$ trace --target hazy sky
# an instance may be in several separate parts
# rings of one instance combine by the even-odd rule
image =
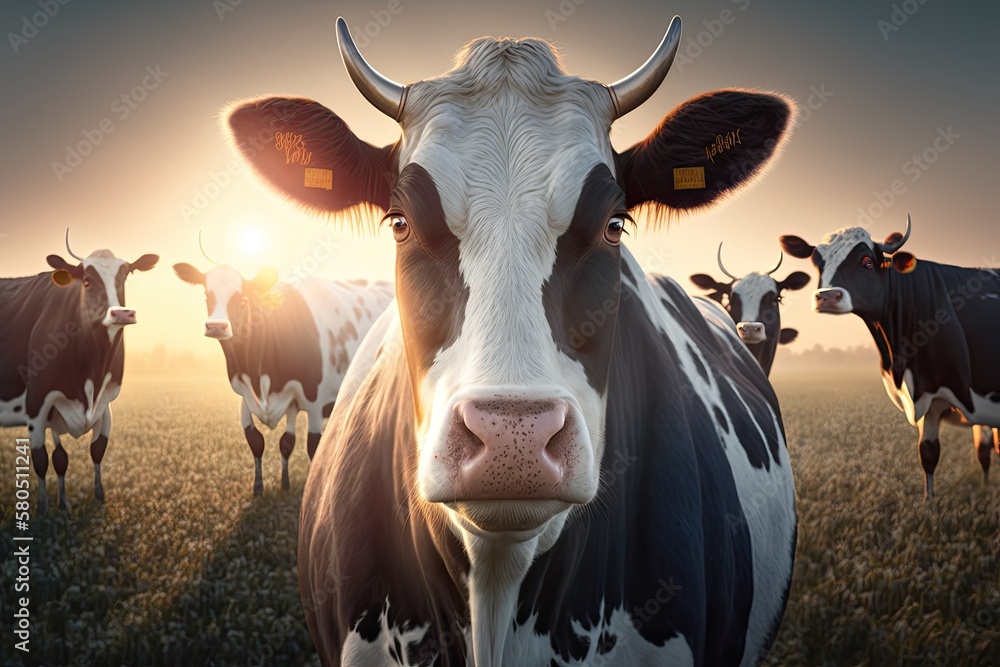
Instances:
[[[681,56],[658,93],[612,128],[615,145],[621,150],[647,135],[667,112],[685,99],[718,87],[738,86],[785,92],[803,105],[800,123],[779,163],[756,187],[717,211],[689,217],[663,231],[640,230],[627,243],[647,269],[668,273],[694,292],[688,274],[716,271],[715,246],[725,240],[727,267],[738,274],[773,264],[781,233],[797,233],[814,242],[826,231],[858,223],[859,207],[878,212],[878,194],[900,179],[903,192],[868,224],[877,240],[902,227],[909,211],[915,228],[907,248],[919,256],[961,265],[1000,264],[1000,232],[994,203],[1000,184],[995,162],[1000,154],[1000,8],[991,3],[935,0],[820,2],[750,0],[678,1],[544,0],[537,2],[340,1],[296,0],[102,1],[6,0],[0,9],[3,140],[0,173],[4,217],[0,223],[0,276],[26,275],[46,269],[45,255],[64,252],[63,233],[68,225],[78,255],[106,246],[129,261],[148,251],[162,255],[158,269],[131,277],[126,292],[141,321],[127,333],[130,349],[149,349],[158,342],[217,355],[217,344],[199,336],[205,306],[199,290],[179,282],[170,267],[180,260],[208,268],[196,245],[202,229],[209,253],[251,275],[265,265],[332,276],[391,277],[394,255],[391,234],[361,238],[287,210],[242,175],[224,174],[230,156],[217,126],[218,110],[231,100],[276,92],[311,97],[334,109],[363,139],[383,145],[396,139],[399,127],[369,106],[348,80],[337,50],[334,24],[338,14],[347,18],[368,60],[390,77],[405,83],[443,73],[460,45],[481,35],[539,36],[557,44],[569,72],[610,83],[632,71],[653,51],[675,12],[685,20]],[[787,298],[782,321],[801,330],[798,346],[871,344],[858,318],[815,315],[807,310],[812,286]],[[943,153],[933,149],[935,139],[949,128],[954,138]],[[924,172],[908,161],[928,150],[934,161]],[[788,258],[778,277],[798,268],[814,272],[802,261]],[[248,229],[262,237],[262,249],[243,236]],[[68,156],[82,141],[84,156]]]

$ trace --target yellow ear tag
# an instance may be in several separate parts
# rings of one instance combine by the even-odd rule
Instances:
[[[52,273],[52,279],[53,283],[61,287],[64,287],[70,284],[73,280],[72,274],[65,270],[57,270]]]

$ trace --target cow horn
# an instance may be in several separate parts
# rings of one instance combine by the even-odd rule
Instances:
[[[69,228],[67,228],[65,238],[66,247],[68,254],[79,261],[83,262],[85,258],[81,257],[77,255],[71,250],[69,242]]]
[[[215,265],[220,266],[221,264],[210,258],[205,251],[203,247],[202,240],[202,232],[203,231],[199,230],[199,247],[202,253],[206,260]]]
[[[911,231],[911,219],[909,214],[907,214],[907,222],[905,231],[901,239],[896,242],[879,244],[879,247],[884,254],[891,255],[901,248],[909,238]]]
[[[646,62],[628,76],[607,86],[615,108],[615,118],[619,118],[637,108],[649,98],[662,83],[670,69],[680,42],[682,23],[679,16],[674,16],[660,44]]]
[[[723,244],[721,241],[718,248],[717,257],[717,262],[720,269],[726,276],[730,278],[734,281],[738,280],[737,276],[735,276],[726,270],[723,264],[721,254]]]
[[[340,51],[344,63],[350,77],[363,96],[378,110],[397,121],[401,118],[409,86],[404,86],[385,77],[372,67],[361,54],[354,41],[344,18],[340,17],[337,20],[337,32]]]
[[[783,251],[779,251],[779,259],[777,263],[773,268],[766,272],[766,275],[771,275],[775,273],[780,267],[782,263],[783,259]]]

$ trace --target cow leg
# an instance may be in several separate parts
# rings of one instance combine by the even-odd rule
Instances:
[[[308,431],[307,450],[310,461],[313,459],[321,437],[324,426],[323,421],[322,409],[313,406],[308,411]]]
[[[43,420],[29,420],[29,442],[31,450],[32,464],[38,480],[37,497],[37,512],[40,517],[48,513],[48,502],[45,478],[49,463],[49,458],[45,443],[45,429]]]
[[[298,411],[297,407],[293,404],[289,408],[286,414],[286,420],[285,431],[281,436],[279,445],[282,457],[282,470],[281,485],[283,491],[288,491],[290,487],[288,471],[288,460],[295,446],[296,434],[296,418]]]
[[[918,423],[919,434],[918,439],[918,449],[920,461],[924,471],[925,491],[925,501],[933,497],[933,475],[940,458],[939,427],[941,414],[945,410],[935,401],[925,415]]]
[[[262,468],[262,457],[264,449],[264,440],[263,436],[253,423],[251,412],[245,400],[241,404],[241,421],[247,442],[255,458],[255,475],[253,491],[255,496],[259,496],[263,494]]]
[[[92,435],[92,439],[90,448],[92,460],[94,465],[94,489],[95,497],[98,501],[103,502],[105,497],[101,476],[101,463],[106,450],[110,433],[112,422],[111,408],[108,406],[105,411],[101,421],[100,430],[95,429]]]
[[[991,428],[978,425],[973,426],[974,445],[978,459],[983,471],[983,482],[984,486],[988,484],[988,473],[991,461],[991,456],[993,447],[992,438],[993,432]]]
[[[68,465],[68,455],[64,448],[62,447],[60,437],[55,431],[51,431],[55,447],[51,457],[52,461],[53,467],[57,475],[58,485],[58,508],[61,510],[69,510],[69,504],[66,496],[65,483],[65,475]]]

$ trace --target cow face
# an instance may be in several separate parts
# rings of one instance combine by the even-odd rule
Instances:
[[[655,214],[702,208],[753,179],[775,151],[791,119],[790,103],[775,95],[729,90],[700,96],[677,108],[647,140],[618,155],[610,145],[609,129],[616,116],[637,106],[665,76],[681,33],[676,20],[648,69],[640,68],[633,77],[660,77],[650,85],[628,78],[610,87],[564,74],[551,47],[540,40],[480,39],[468,45],[449,74],[402,88],[374,72],[357,53],[344,24],[340,25],[343,51],[354,80],[377,108],[400,120],[404,136],[394,145],[378,149],[359,140],[333,112],[307,99],[269,98],[236,104],[226,112],[233,144],[270,188],[319,215],[328,215],[361,204],[385,210],[384,222],[396,240],[396,285],[403,342],[414,399],[418,496],[443,508],[454,527],[463,533],[533,535],[572,506],[589,502],[598,491],[621,280],[622,238],[630,223],[628,212],[646,203]],[[744,139],[739,151],[710,162],[704,149],[717,135],[739,128]]]
[[[715,299],[727,309],[736,325],[738,335],[749,346],[758,346],[772,340],[774,345],[792,342],[798,336],[795,329],[781,329],[779,307],[783,290],[801,290],[809,281],[809,276],[802,272],[794,272],[781,282],[771,277],[780,267],[783,257],[779,257],[778,264],[765,273],[754,272],[739,278],[728,272],[722,262],[722,244],[720,243],[717,260],[721,271],[732,280],[728,283],[719,282],[707,274],[696,274],[689,277],[697,286],[710,291],[709,297]]]
[[[254,325],[254,311],[260,312],[265,306],[265,296],[277,282],[277,271],[272,268],[262,269],[253,280],[246,281],[238,271],[228,266],[218,266],[205,273],[186,263],[178,263],[173,267],[178,277],[191,284],[201,285],[205,288],[208,317],[204,322],[203,335],[222,341],[234,338],[241,339],[249,336]]]
[[[125,281],[132,271],[147,271],[153,268],[159,259],[157,255],[147,254],[130,263],[116,257],[108,250],[97,250],[77,265],[72,265],[59,255],[48,255],[47,262],[55,270],[52,274],[53,283],[64,289],[78,288],[80,295],[80,313],[82,322],[106,327],[111,338],[124,326],[136,323],[136,310],[125,307]]]
[[[877,320],[884,312],[887,304],[889,272],[909,273],[916,265],[916,260],[910,253],[898,251],[909,237],[911,225],[909,217],[905,234],[893,233],[882,243],[875,243],[867,230],[859,227],[845,228],[827,235],[820,244],[813,246],[797,236],[781,236],[780,242],[784,251],[798,258],[811,258],[819,273],[819,287],[814,293],[813,308],[816,312],[834,314],[856,313],[864,319]]]

